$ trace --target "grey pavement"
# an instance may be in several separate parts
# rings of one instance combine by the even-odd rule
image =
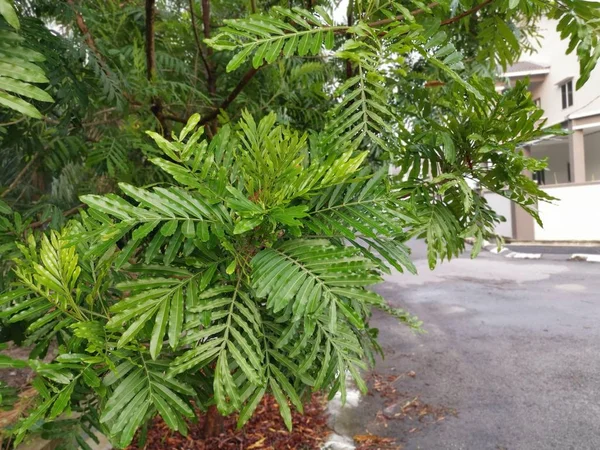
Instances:
[[[600,254],[600,246],[579,246],[571,245],[567,246],[559,245],[522,245],[508,244],[504,246],[513,252],[530,253],[553,254],[560,255],[583,254]]]
[[[371,433],[378,436],[393,437],[407,449],[441,450],[446,449],[484,450],[599,450],[600,443],[600,265],[581,262],[512,260],[484,252],[476,259],[461,258],[441,265],[432,273],[427,267],[423,245],[415,244],[415,255],[419,276],[394,274],[376,288],[393,306],[405,308],[423,320],[426,334],[416,335],[387,316],[376,314],[372,324],[380,328],[380,338],[386,357],[376,365],[375,373],[386,376],[399,375],[393,386],[401,395],[396,410],[407,400],[415,397],[433,408],[457,412],[444,414],[444,419],[427,425],[416,419],[383,419],[381,412],[390,402],[375,392],[344,408],[334,424],[336,433],[349,436]],[[414,377],[405,375],[414,370]]]

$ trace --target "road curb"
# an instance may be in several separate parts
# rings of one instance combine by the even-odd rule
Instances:
[[[533,253],[515,252],[506,247],[502,247],[499,249],[497,245],[486,241],[483,242],[482,249],[491,253],[502,256],[506,258],[532,260],[538,259],[555,260],[578,262],[583,262],[600,263],[600,255],[596,254],[577,253],[567,254],[552,254]],[[467,239],[464,241],[473,246],[474,240],[472,239]]]

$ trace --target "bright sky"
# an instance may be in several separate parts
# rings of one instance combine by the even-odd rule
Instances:
[[[333,18],[336,23],[345,23],[346,21],[346,16],[347,10],[348,0],[340,0],[338,6],[334,9],[333,14]]]

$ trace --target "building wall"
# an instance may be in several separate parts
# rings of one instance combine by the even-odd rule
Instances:
[[[600,181],[600,132],[596,131],[584,137],[585,153],[586,177],[586,181]]]
[[[545,179],[546,185],[568,183],[569,179],[568,169],[569,155],[568,141],[565,138],[564,142],[549,144],[539,144],[531,147],[531,157],[538,159],[548,158],[548,165],[545,171]]]
[[[498,214],[504,217],[507,220],[496,225],[495,229],[495,233],[501,236],[506,237],[513,238],[512,221],[513,223],[511,201],[500,195],[492,192],[485,192],[483,195],[492,209]]]
[[[598,199],[600,199],[600,183],[593,184],[557,186],[542,188],[545,192],[558,199],[551,204],[544,202],[539,202],[538,209],[544,228],[535,223],[535,240],[564,241],[576,240],[581,241],[600,241],[600,208],[598,208]]]
[[[540,35],[543,36],[535,53],[523,56],[521,60],[550,66],[550,73],[546,76],[545,81],[532,90],[532,97],[541,99],[541,106],[544,110],[548,125],[558,124],[566,120],[567,116],[571,114],[576,116],[596,111],[600,112],[600,67],[596,67],[586,84],[579,90],[574,90],[574,101],[573,106],[563,110],[562,105],[560,87],[556,84],[569,77],[573,77],[573,84],[574,88],[579,75],[579,65],[575,51],[567,56],[568,41],[561,40],[559,35],[556,31],[556,21],[549,19],[542,19],[539,24]]]

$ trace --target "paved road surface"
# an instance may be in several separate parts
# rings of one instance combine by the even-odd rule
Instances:
[[[432,273],[427,269],[423,247],[416,244],[415,253],[420,276],[395,274],[377,289],[395,306],[404,307],[424,320],[427,335],[415,335],[388,317],[376,314],[374,322],[381,330],[380,336],[386,355],[385,360],[378,363],[377,374],[401,376],[393,385],[401,395],[402,401],[416,396],[431,407],[456,410],[457,417],[446,414],[445,420],[425,426],[414,420],[378,420],[375,416],[385,408],[384,400],[376,394],[363,397],[357,406],[345,408],[335,424],[335,431],[351,436],[368,433],[394,437],[408,449],[440,450],[451,449],[480,450],[600,450],[600,265],[591,263],[546,261],[515,261],[484,252],[476,261],[463,258],[442,265]],[[414,377],[402,375],[414,370]]]
[[[509,244],[505,246],[510,250],[515,252],[528,253],[554,254],[559,255],[584,254],[600,254],[600,246],[573,246],[551,245],[519,245]]]

